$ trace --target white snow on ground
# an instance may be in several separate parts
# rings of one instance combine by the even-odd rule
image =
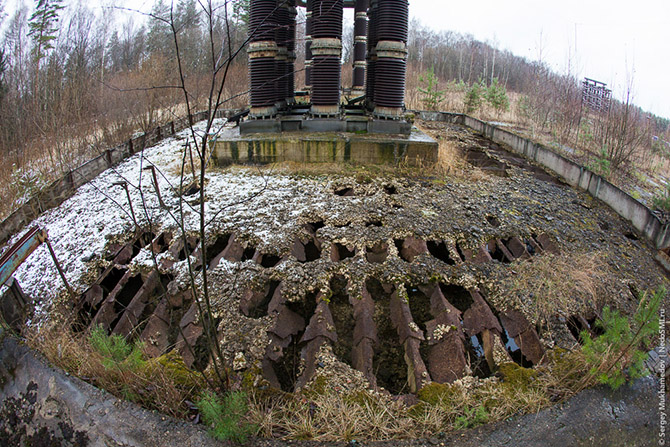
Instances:
[[[179,213],[179,200],[171,186],[178,187],[184,144],[191,132],[187,129],[105,171],[96,178],[78,189],[74,195],[58,207],[46,212],[9,242],[14,243],[29,228],[37,224],[46,229],[53,247],[69,282],[77,292],[83,292],[85,288],[80,279],[86,271],[85,262],[96,256],[100,257],[109,238],[130,232],[134,229],[124,188],[112,184],[121,180],[128,182],[133,208],[138,221],[143,227],[151,220],[156,232],[167,229],[176,230]],[[277,175],[266,176],[249,169],[232,172],[208,171],[207,176],[205,209],[208,220],[213,219],[208,231],[232,230],[254,236],[263,247],[273,246],[286,231],[307,208],[319,210],[332,216],[337,212],[328,207],[326,197],[331,195],[327,182],[305,179],[298,182],[289,177]],[[25,292],[35,300],[36,308],[35,322],[43,321],[54,298],[64,287],[46,246],[42,245],[23,264],[14,275]],[[192,210],[184,202],[184,216],[187,229],[198,230],[197,194],[186,199],[194,204]],[[141,169],[150,163],[159,168],[158,181],[163,199],[169,210],[161,209],[152,182],[150,171]],[[216,123],[222,133],[233,131],[223,127],[223,120]],[[199,133],[204,131],[204,122],[195,126]],[[256,195],[251,201],[245,199]]]

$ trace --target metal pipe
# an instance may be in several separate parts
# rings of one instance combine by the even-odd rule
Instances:
[[[152,174],[152,180],[154,187],[156,191],[159,202],[160,207],[165,207],[165,205],[162,199],[156,174],[154,166],[149,166],[142,169],[146,170],[150,170]]]
[[[72,299],[75,299],[75,294],[68,282],[61,267],[59,262],[53,249],[48,238],[46,238],[45,241],[53,261],[61,278],[65,285]]]
[[[124,188],[126,193],[127,198],[133,222],[137,228],[139,226],[138,225],[133,208],[132,203],[132,201],[129,192],[127,182],[123,181],[119,181],[121,182],[117,182],[113,183],[113,186],[120,186]]]

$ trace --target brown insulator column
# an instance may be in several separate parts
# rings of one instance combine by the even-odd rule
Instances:
[[[314,0],[307,0],[306,4],[306,8],[305,49],[305,89],[310,90],[312,85],[311,80],[312,54],[311,48],[312,40],[312,24],[313,20],[312,16],[312,12]]]
[[[287,90],[286,101],[290,104],[295,102],[295,62],[296,58],[295,47],[296,23],[297,11],[295,4],[296,4],[295,0],[289,0],[289,12],[290,14],[289,19],[287,43]]]
[[[354,57],[353,80],[353,89],[356,94],[364,94],[367,48],[368,19],[367,12],[369,0],[356,0],[355,5],[354,40]]]
[[[367,54],[366,83],[365,93],[366,95],[366,106],[368,110],[374,110],[375,67],[377,58],[376,54],[378,17],[378,0],[371,0],[368,12],[369,23],[368,24]]]
[[[342,34],[343,0],[313,0],[311,33],[312,37],[312,68],[311,73],[312,89],[311,100],[312,104],[311,113],[315,115],[335,115],[339,113],[340,90],[340,81],[341,73],[340,64],[342,45],[341,40]]]
[[[404,107],[407,49],[408,23],[408,0],[372,0],[377,5],[375,54],[376,58],[374,69],[374,115],[385,118],[397,118],[402,115]]]
[[[277,4],[276,0],[251,0],[250,6],[249,29],[250,44],[248,50],[249,62],[251,117],[261,118],[274,116],[277,111],[275,104],[278,97],[276,86],[277,77],[275,59],[280,52],[276,41],[275,31],[278,25],[276,16]]]
[[[277,25],[275,32],[275,37],[279,51],[275,57],[276,77],[275,91],[276,93],[276,100],[283,108],[286,104],[286,98],[288,95],[288,47],[287,49],[290,17],[289,5],[287,0],[279,0],[276,11]]]

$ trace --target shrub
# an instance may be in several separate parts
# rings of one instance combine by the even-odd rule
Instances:
[[[507,95],[505,87],[499,84],[498,78],[494,78],[490,86],[486,89],[485,94],[485,98],[489,105],[495,110],[499,113],[508,111],[510,104],[509,99]]]
[[[647,356],[646,351],[651,348],[651,340],[658,334],[659,324],[658,310],[661,303],[666,297],[666,290],[661,286],[655,293],[650,296],[646,293],[642,295],[637,309],[631,321],[608,307],[604,307],[602,317],[595,323],[604,333],[594,339],[587,331],[583,331],[580,335],[584,343],[582,350],[591,366],[590,371],[591,376],[596,376],[599,382],[608,385],[614,389],[619,388],[628,378],[632,380],[641,377],[646,374],[644,362]]]
[[[653,205],[656,209],[667,212],[670,212],[670,181],[666,186],[664,192],[660,195],[658,195],[653,198]]]
[[[438,86],[439,82],[434,72],[434,68],[432,66],[424,75],[420,76],[419,80],[424,87],[418,87],[418,91],[424,95],[422,101],[425,107],[429,110],[438,110],[438,106],[444,99],[444,90],[438,90]]]
[[[247,438],[255,431],[255,427],[247,422],[243,419],[248,410],[247,397],[246,393],[239,391],[226,393],[222,398],[210,391],[204,391],[197,403],[197,407],[201,413],[203,420],[210,428],[210,434],[215,438],[222,441],[227,440],[241,443],[246,442]]]
[[[474,83],[466,92],[464,102],[466,113],[472,113],[476,111],[481,107],[483,100],[483,96],[485,92],[485,87],[480,83]]]
[[[587,166],[590,170],[603,177],[608,178],[611,174],[611,160],[609,159],[608,152],[606,147],[602,147],[598,156]]]
[[[137,370],[143,367],[145,363],[142,354],[142,343],[137,343],[131,346],[121,335],[108,335],[102,327],[98,326],[92,330],[89,336],[89,341],[92,347],[103,357],[102,364],[106,369],[133,370]]]

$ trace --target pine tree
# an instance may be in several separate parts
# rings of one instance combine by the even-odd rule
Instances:
[[[65,7],[61,5],[61,0],[36,0],[36,5],[35,10],[29,20],[29,29],[28,36],[34,40],[33,55],[38,66],[47,51],[54,48],[52,43],[56,38],[57,26],[59,19],[59,11]]]

